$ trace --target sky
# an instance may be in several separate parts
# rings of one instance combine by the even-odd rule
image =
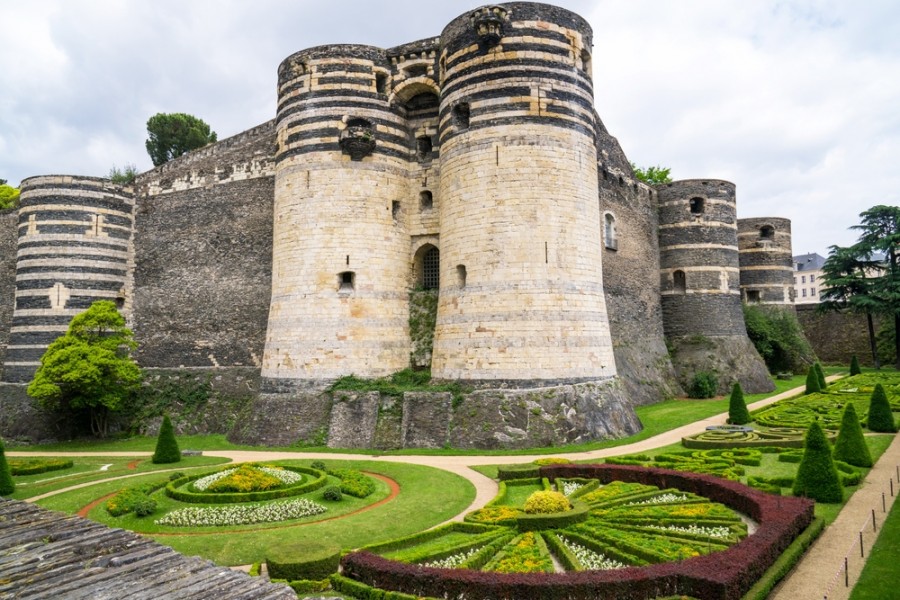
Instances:
[[[813,251],[827,256],[828,246],[853,244],[859,213],[876,204],[898,205],[900,172],[900,4],[893,0],[558,0],[554,3],[579,13],[589,21],[594,31],[593,63],[596,107],[606,126],[636,165],[670,167],[674,179],[715,178],[736,183],[739,218],[777,216],[792,219],[794,255]],[[45,174],[108,175],[111,167],[134,164],[140,172],[153,167],[144,147],[147,119],[157,112],[185,112],[206,120],[222,140],[275,117],[276,66],[290,53],[319,44],[356,43],[390,47],[439,34],[448,21],[480,5],[481,1],[322,0],[0,0],[4,42],[0,48],[0,176],[14,186],[26,177]]]

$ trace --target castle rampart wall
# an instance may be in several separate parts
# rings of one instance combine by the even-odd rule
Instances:
[[[134,201],[130,190],[100,178],[52,175],[30,178],[23,181],[17,228],[16,296],[3,379],[10,382],[30,381],[47,346],[66,331],[72,317],[88,308],[93,301],[104,299],[117,301],[126,315],[130,314],[131,272],[133,265],[132,241]]]
[[[744,301],[793,307],[793,267],[790,219],[770,217],[738,219],[738,232],[741,294]]]
[[[15,278],[16,250],[18,223],[18,209],[9,209],[0,212],[0,381],[3,381],[4,364],[15,302]]]

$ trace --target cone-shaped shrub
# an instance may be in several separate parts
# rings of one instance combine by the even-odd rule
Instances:
[[[813,420],[806,434],[804,451],[793,486],[793,495],[798,496],[805,496],[824,503],[836,503],[842,501],[842,488],[839,476],[832,457],[832,450],[818,422]]]
[[[821,392],[827,389],[827,384],[822,366],[818,361],[814,365],[816,372],[820,389]]]
[[[870,401],[867,425],[870,431],[877,432],[886,432],[893,433],[897,431],[896,425],[887,396],[880,382],[874,389]]]
[[[857,356],[853,355],[851,360],[850,367],[850,376],[861,374],[861,371]]]
[[[152,458],[152,462],[158,464],[174,463],[181,460],[181,454],[174,433],[173,427],[168,416],[165,416],[161,425],[158,437],[156,448]]]
[[[814,366],[810,366],[808,372],[806,380],[806,389],[805,393],[808,394],[816,393],[821,391],[821,387],[820,387],[817,374]]]
[[[748,423],[752,420],[746,405],[741,387],[739,382],[735,382],[731,393],[729,407],[729,423],[739,425]]]
[[[14,492],[15,486],[12,478],[11,471],[5,456],[5,450],[1,439],[0,441],[0,496],[9,496]]]
[[[871,467],[873,463],[871,455],[864,438],[861,425],[853,403],[848,402],[844,411],[840,431],[835,444],[833,455],[833,459],[843,461],[855,466],[864,467]]]

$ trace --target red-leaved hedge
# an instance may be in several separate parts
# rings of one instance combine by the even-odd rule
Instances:
[[[605,571],[585,571],[560,574],[503,574],[455,569],[441,569],[401,563],[366,552],[349,553],[342,560],[343,574],[377,588],[402,592],[413,595],[438,597],[452,600],[475,597],[486,600],[550,600],[555,599],[582,600],[643,600],[660,596],[687,595],[703,600],[739,600],[773,563],[787,547],[812,522],[814,502],[808,499],[776,496],[752,489],[742,484],[710,476],[670,470],[622,465],[569,465],[541,466],[541,476],[551,478],[595,478],[605,483],[612,481],[634,482],[698,494],[749,516],[759,523],[758,531],[727,550],[683,561]]]

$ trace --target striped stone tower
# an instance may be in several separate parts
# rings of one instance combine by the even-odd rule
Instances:
[[[484,7],[458,17],[445,28],[441,36],[440,75],[441,88],[440,155],[441,284],[432,367],[433,377],[444,379],[541,383],[599,379],[616,375],[601,275],[601,240],[591,70],[591,29],[583,18],[564,9],[531,3],[511,3]]]
[[[734,380],[740,381],[745,391],[753,393],[774,388],[764,363],[747,337],[741,304],[735,185],[729,182],[718,180],[685,180],[659,186],[659,235],[661,296],[665,334],[675,348],[673,363],[685,389],[689,389],[692,377],[699,371],[710,371],[718,376],[720,392],[726,392]]]
[[[789,219],[772,217],[738,219],[738,235],[740,270],[740,286],[742,299],[746,302],[789,307],[794,307],[794,298],[791,223]]]
[[[273,284],[262,371],[264,379],[325,380],[351,374],[366,377],[382,376],[405,368],[409,363],[408,306],[409,289],[409,237],[402,222],[395,218],[394,201],[408,197],[408,137],[404,116],[388,102],[386,87],[391,68],[384,50],[370,46],[336,45],[308,49],[289,56],[279,67],[273,254]]]
[[[133,249],[132,244],[134,200],[129,190],[100,178],[53,175],[29,178],[22,182],[18,232],[16,273],[16,305],[14,310],[4,377],[6,382],[23,383],[31,380],[48,345],[65,332],[72,317],[85,310],[96,300],[115,300],[127,316],[131,307],[131,277],[133,273]]]

